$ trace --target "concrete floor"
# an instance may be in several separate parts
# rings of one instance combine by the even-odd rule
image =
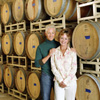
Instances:
[[[1,93],[0,91],[0,100],[20,100],[16,98],[15,98],[11,96],[6,93]]]

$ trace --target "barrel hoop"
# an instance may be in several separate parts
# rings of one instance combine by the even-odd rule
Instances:
[[[0,66],[1,70],[1,74],[2,72],[1,76],[2,74],[2,81],[3,79],[3,68],[5,68],[1,65],[0,64],[1,68]]]
[[[39,4],[38,9],[38,13],[35,19],[33,20],[36,21],[39,17],[41,12],[42,6],[41,0],[38,0]]]
[[[10,73],[11,71],[12,80],[11,87],[12,87],[14,82],[14,78],[13,73],[11,68],[9,66]]]
[[[67,6],[65,7],[67,7],[64,13],[64,15],[65,15],[69,8],[70,2],[70,0],[68,0]]]
[[[60,15],[64,9],[66,2],[66,0],[63,0],[62,7],[61,5],[61,10],[59,12],[55,17],[61,16]]]
[[[1,37],[0,40],[0,54],[2,54],[2,46]]]
[[[12,38],[11,40],[11,36],[12,35],[8,34],[10,41],[10,53],[11,53],[13,45]]]
[[[89,16],[89,15],[92,10],[92,9],[91,7],[86,16],[86,17]]]
[[[72,18],[75,13],[77,9],[77,3],[76,6],[71,16],[70,15],[68,19]]]
[[[94,22],[88,22],[94,26],[97,32],[98,34],[100,30],[99,25]],[[95,54],[91,59],[95,58],[97,55],[99,51],[100,53],[100,46],[98,46],[97,52]],[[99,39],[99,44],[100,42],[100,35],[98,35]],[[98,27],[97,28],[97,26],[98,26]]]
[[[24,49],[22,55],[24,54],[25,50],[25,35],[21,30],[21,33],[24,38]]]

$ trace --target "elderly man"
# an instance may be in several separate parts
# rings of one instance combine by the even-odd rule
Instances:
[[[55,48],[59,46],[59,43],[54,40],[55,36],[56,30],[54,25],[50,24],[51,25],[47,25],[46,28],[45,33],[46,39],[43,43],[38,46],[36,54],[35,62],[35,66],[37,67],[41,67],[41,73],[42,71],[41,76],[41,88],[42,96],[42,100],[50,100],[50,97],[51,89],[53,86],[53,75],[51,71],[51,69],[50,58],[53,52],[56,52],[54,51],[56,50],[51,48]]]

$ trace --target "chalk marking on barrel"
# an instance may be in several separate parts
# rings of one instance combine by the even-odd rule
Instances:
[[[34,86],[36,86],[36,83],[34,83]]]
[[[32,6],[35,6],[35,3],[33,3]]]
[[[89,89],[85,89],[85,92],[91,93],[91,90]]]
[[[35,46],[32,46],[32,48],[35,48]]]
[[[53,0],[53,2],[56,2],[58,0]]]
[[[5,43],[8,44],[8,42]]]
[[[85,36],[85,39],[90,39],[90,36]]]
[[[6,14],[8,12],[6,9]]]
[[[22,43],[23,42],[19,42],[20,46]]]

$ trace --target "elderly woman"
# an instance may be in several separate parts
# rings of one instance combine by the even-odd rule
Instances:
[[[64,29],[59,33],[58,38],[60,45],[60,46],[56,48],[56,51],[52,54],[51,59],[51,69],[55,77],[54,78],[54,82],[55,80],[54,84],[55,100],[75,100],[75,96],[77,87],[77,83],[76,81],[77,79],[75,73],[76,75],[77,67],[77,58],[76,53],[71,50],[69,46],[70,41],[71,39],[71,35],[68,30]]]

